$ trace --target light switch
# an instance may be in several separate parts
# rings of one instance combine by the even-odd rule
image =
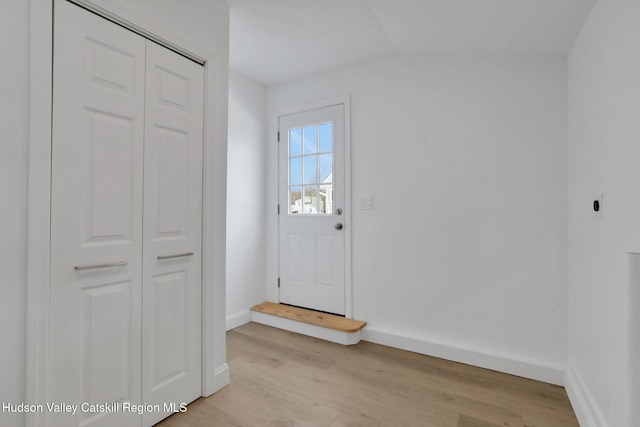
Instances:
[[[369,196],[360,199],[360,209],[363,210],[373,210],[373,196]]]

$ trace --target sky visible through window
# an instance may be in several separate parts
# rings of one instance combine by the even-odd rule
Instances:
[[[333,157],[332,151],[333,151],[332,143],[333,135],[332,123],[310,126],[303,128],[290,129],[290,144],[289,155],[291,163],[290,168],[290,184],[310,184],[325,181],[333,171],[333,167],[332,163]],[[318,154],[318,170],[314,163],[315,159]],[[304,159],[304,182],[302,179],[303,168],[302,167],[303,157]]]

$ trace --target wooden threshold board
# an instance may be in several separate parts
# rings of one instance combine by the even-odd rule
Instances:
[[[340,316],[315,311],[307,309],[269,302],[265,302],[251,308],[251,310],[262,313],[297,321],[339,331],[350,333],[356,332],[362,329],[367,323],[359,320],[345,318]]]

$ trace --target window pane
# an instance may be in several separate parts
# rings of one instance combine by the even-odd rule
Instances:
[[[289,156],[298,156],[302,154],[302,128],[289,129]]]
[[[317,214],[317,195],[318,191],[316,186],[304,186],[304,208],[303,213],[308,214]]]
[[[302,184],[302,160],[303,159],[300,157],[290,159],[289,178],[289,185],[297,185]]]
[[[318,212],[322,214],[333,214],[333,185],[321,185],[319,190],[318,207]]]
[[[318,126],[314,125],[315,126],[308,126],[304,128],[304,154],[312,154],[317,152],[318,134]]]
[[[317,164],[317,155],[311,156],[304,156],[304,180],[303,184],[317,184],[317,171],[318,173]]]
[[[289,212],[292,214],[297,214],[302,213],[302,187],[289,187],[289,200],[290,208]]]
[[[319,156],[319,183],[328,183],[332,182],[333,176],[333,154],[323,154]]]
[[[319,140],[320,138],[319,147],[320,145],[319,152],[333,152],[333,123],[327,123],[319,126]]]

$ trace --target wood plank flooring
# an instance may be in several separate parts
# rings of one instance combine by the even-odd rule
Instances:
[[[579,427],[564,388],[365,342],[352,346],[344,346],[250,322],[227,333],[228,362],[231,372],[231,384],[209,398],[197,400],[189,406],[187,412],[174,415],[157,425],[163,427],[261,426],[272,427],[416,426],[435,427]]]
[[[251,308],[252,311],[259,312],[306,323],[322,327],[349,333],[356,332],[362,329],[367,322],[354,319],[349,319],[341,316],[319,312],[307,309],[269,302],[265,302]]]

